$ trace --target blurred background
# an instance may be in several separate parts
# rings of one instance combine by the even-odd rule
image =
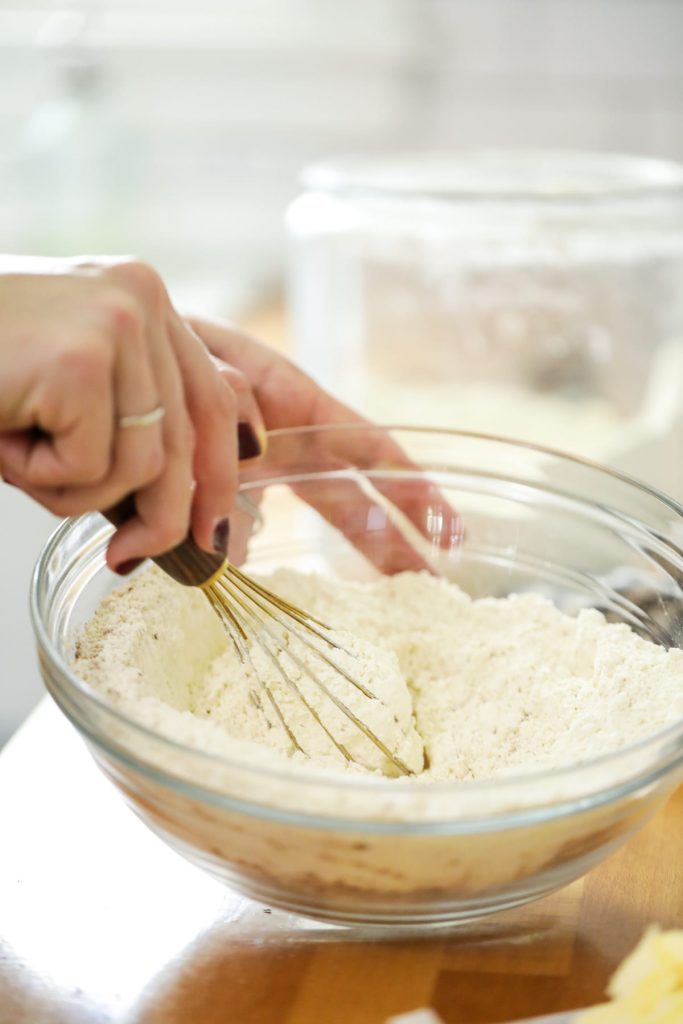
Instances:
[[[127,0],[53,4],[0,0],[0,250],[8,252],[46,254],[133,252],[154,264],[166,277],[179,304],[260,325],[282,301],[287,261],[283,212],[299,190],[298,174],[305,164],[341,154],[446,148],[454,151],[478,147],[588,149],[683,161],[683,3],[679,0],[335,0]],[[52,518],[9,489],[0,487],[0,555],[4,570],[0,604],[0,640],[3,652],[0,692],[0,744],[10,734],[41,694],[26,605],[29,576],[39,547],[53,525]]]

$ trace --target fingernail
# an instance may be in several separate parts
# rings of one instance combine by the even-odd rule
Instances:
[[[238,454],[239,460],[248,460],[262,455],[262,446],[251,424],[247,421],[238,421]]]
[[[120,563],[115,569],[116,573],[121,576],[126,576],[133,572],[136,568],[142,564],[144,560],[143,558],[133,558]]]
[[[227,556],[230,530],[229,518],[225,517],[217,521],[213,533],[213,546],[215,551],[223,556]]]

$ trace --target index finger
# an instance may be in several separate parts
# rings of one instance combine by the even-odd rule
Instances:
[[[415,559],[415,536],[408,540],[410,524],[434,547],[448,551],[460,543],[463,533],[461,518],[434,484],[429,480],[387,429],[375,425],[325,391],[296,366],[261,343],[219,322],[194,320],[190,322],[213,354],[237,366],[249,379],[278,453],[270,452],[264,469],[278,461],[283,465],[306,464],[308,468],[360,467],[375,488],[375,505],[383,497],[388,501],[384,513],[393,515],[398,529],[405,533],[403,550],[407,560]],[[310,503],[329,519],[332,506],[322,498],[311,498]],[[287,439],[284,447],[276,441],[281,432],[284,427]],[[360,501],[357,487],[353,501]]]
[[[438,486],[408,454],[386,428],[372,425],[358,418],[357,423],[275,431],[270,434],[268,453],[263,463],[242,474],[244,480],[263,480],[276,474],[287,479],[293,491],[337,529],[383,573],[392,573],[407,570],[434,570],[434,552],[451,551],[460,545],[463,537],[462,520]]]
[[[463,536],[462,518],[452,507],[435,483],[426,476],[424,469],[413,460],[386,427],[372,424],[360,418],[348,430],[338,431],[321,428],[320,443],[322,457],[329,453],[364,471],[363,480],[366,493],[373,490],[387,500],[382,505],[400,530],[401,524],[399,513],[436,547],[447,551],[460,544]]]

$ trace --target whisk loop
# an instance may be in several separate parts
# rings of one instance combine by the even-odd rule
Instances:
[[[242,662],[249,665],[258,689],[251,692],[255,706],[268,718],[265,707],[270,707],[295,749],[306,754],[289,723],[275,694],[254,665],[252,651],[256,646],[263,652],[285,686],[305,708],[341,755],[350,763],[356,760],[325,723],[318,710],[308,699],[295,678],[283,666],[280,656],[285,655],[298,670],[300,679],[306,678],[383,754],[401,775],[414,774],[401,758],[348,706],[295,650],[289,641],[292,637],[306,650],[311,652],[368,700],[379,701],[378,697],[362,682],[345,669],[330,653],[336,650],[350,657],[357,656],[333,639],[327,625],[269,590],[227,562],[224,571],[213,576],[203,587],[209,601],[227,629]],[[273,628],[273,623],[280,627],[282,633]]]
[[[286,656],[299,674],[300,681],[306,679],[381,752],[401,776],[414,774],[398,754],[384,742],[293,648],[289,640],[293,637],[304,651],[313,652],[320,662],[333,670],[335,679],[341,678],[369,701],[378,703],[390,710],[368,687],[347,670],[329,653],[336,651],[352,659],[356,654],[335,641],[330,628],[310,614],[296,607],[239,570],[220,554],[205,552],[189,534],[176,548],[154,558],[157,565],[181,585],[201,587],[226,628],[243,663],[249,664],[257,688],[251,691],[252,700],[270,723],[265,708],[270,708],[296,750],[308,755],[300,743],[268,681],[261,677],[251,653],[258,649],[266,656],[285,686],[310,714],[338,752],[350,763],[359,762],[329,727],[293,677],[282,664],[281,656]],[[104,513],[116,527],[136,514],[135,499],[132,495]]]

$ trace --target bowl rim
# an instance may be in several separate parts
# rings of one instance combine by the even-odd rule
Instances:
[[[47,657],[65,682],[90,704],[121,722],[125,727],[172,750],[222,767],[304,787],[312,786],[388,794],[455,795],[459,793],[499,792],[516,787],[559,782],[580,776],[676,738],[683,738],[683,716],[666,726],[616,750],[609,751],[577,763],[472,780],[421,780],[417,778],[394,778],[334,771],[312,765],[305,768],[272,767],[238,760],[189,745],[151,728],[115,706],[76,674],[49,635],[40,610],[39,588],[44,568],[65,536],[81,525],[94,519],[99,513],[89,512],[62,521],[43,545],[32,572],[29,597],[30,615],[41,655]],[[588,468],[648,495],[674,512],[683,524],[683,505],[647,483],[587,458],[542,445],[493,434],[446,428],[355,422],[278,429],[268,432],[268,439],[298,435],[367,430],[421,434],[470,439],[524,449]],[[250,490],[283,482],[280,475],[241,482],[239,492],[247,495]],[[615,787],[613,782],[591,791],[590,798]],[[683,761],[682,745],[680,751],[670,751],[669,761]],[[651,774],[654,764],[649,762],[635,777]],[[559,802],[578,800],[576,794],[566,794]],[[192,782],[196,788],[211,793],[211,787]],[[165,778],[176,779],[172,773],[162,770]],[[102,530],[109,529],[103,519]]]

